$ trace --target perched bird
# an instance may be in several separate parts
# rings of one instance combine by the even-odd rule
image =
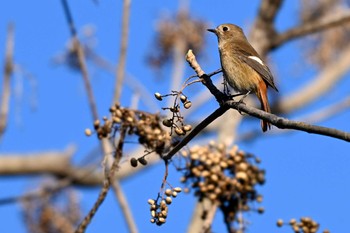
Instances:
[[[218,40],[218,44],[222,69],[224,77],[228,84],[242,95],[246,96],[252,92],[256,94],[261,104],[261,109],[267,112],[270,112],[270,108],[268,100],[267,91],[268,85],[277,91],[278,91],[274,83],[273,77],[270,70],[264,63],[258,54],[248,41],[241,28],[233,24],[223,24],[214,29],[209,29],[207,30],[217,35]],[[261,126],[263,133],[272,127],[269,122],[262,120]]]

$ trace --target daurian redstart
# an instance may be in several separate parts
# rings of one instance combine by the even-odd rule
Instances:
[[[272,87],[274,90],[278,91],[274,83],[273,77],[270,70],[264,63],[258,54],[248,41],[241,28],[233,24],[223,24],[214,29],[207,29],[217,35],[221,64],[224,77],[229,85],[241,94],[246,96],[252,92],[256,94],[261,104],[261,109],[267,112],[270,112],[270,108],[268,100],[267,91],[268,86]],[[272,127],[269,122],[262,120],[261,126],[263,133]]]

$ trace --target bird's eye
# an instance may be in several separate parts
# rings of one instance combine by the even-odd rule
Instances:
[[[228,31],[228,27],[224,26],[223,29],[223,31]]]

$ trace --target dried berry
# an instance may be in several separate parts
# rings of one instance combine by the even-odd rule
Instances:
[[[91,129],[87,129],[89,128],[85,129],[85,135],[87,136],[91,136],[92,134],[92,133]]]
[[[138,161],[143,165],[147,165],[148,162],[147,161],[143,155],[142,157],[138,158]]]
[[[157,91],[154,95],[157,100],[162,101],[162,95],[159,93]]]
[[[137,167],[138,163],[138,160],[134,158],[131,158],[130,161],[132,167]]]
[[[170,119],[164,119],[162,123],[163,123],[163,125],[167,127],[171,127],[172,125],[172,120]]]
[[[186,101],[184,104],[184,108],[189,109],[192,105],[191,101]]]
[[[185,95],[181,95],[180,98],[181,102],[184,103],[187,101],[187,97]]]

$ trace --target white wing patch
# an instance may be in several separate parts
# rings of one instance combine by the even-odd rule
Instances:
[[[262,65],[264,65],[264,64],[260,58],[255,56],[248,56],[248,58],[249,58],[256,61]]]

